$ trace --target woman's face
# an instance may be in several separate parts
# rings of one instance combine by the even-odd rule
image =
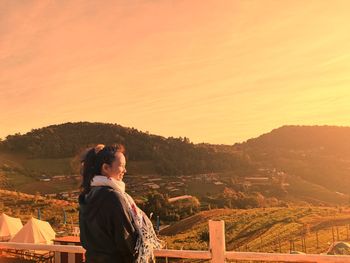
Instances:
[[[102,169],[103,171],[103,175],[108,176],[106,177],[111,177],[118,180],[122,180],[124,175],[126,172],[126,160],[124,154],[120,152],[117,152],[115,155],[115,160],[110,164],[112,165],[104,164]]]

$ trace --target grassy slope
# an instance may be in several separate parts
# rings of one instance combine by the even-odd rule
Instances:
[[[294,240],[295,250],[302,250],[301,245],[301,234],[307,227],[306,244],[308,253],[318,253],[326,251],[329,245],[333,240],[331,227],[339,225],[338,229],[339,239],[346,239],[348,234],[347,229],[350,219],[350,211],[340,211],[334,208],[320,208],[294,207],[292,208],[281,208],[238,210],[223,209],[207,211],[181,221],[162,231],[162,235],[168,234],[172,236],[162,236],[167,242],[169,248],[198,249],[208,249],[207,237],[208,227],[208,220],[224,220],[225,224],[226,240],[227,250],[241,250],[273,252],[279,252],[281,247],[281,252],[289,252],[290,245],[290,241]],[[318,231],[319,242],[319,246],[317,249],[316,238],[316,230]],[[337,238],[336,227],[334,228],[335,238]]]
[[[56,231],[61,230],[63,222],[63,209],[66,211],[67,221],[70,225],[71,222],[77,223],[78,219],[77,204],[65,201],[53,199],[45,199],[40,196],[30,195],[18,192],[4,190],[0,190],[0,214],[3,212],[10,216],[21,218],[23,225],[33,216],[37,218],[39,207],[41,212],[41,219],[50,222],[53,227]]]
[[[291,200],[295,199],[296,200],[302,200],[308,203],[313,204],[321,204],[325,206],[330,206],[333,204],[348,204],[349,200],[348,195],[344,195],[335,192],[324,187],[320,185],[314,184],[304,180],[302,178],[294,176],[288,176],[288,182],[291,185],[287,189]]]
[[[67,190],[75,188],[78,184],[73,180],[69,180],[66,182],[40,182],[37,177],[43,174],[51,176],[65,174],[72,174],[73,170],[71,164],[72,160],[67,158],[65,159],[28,159],[22,155],[17,155],[0,153],[0,176],[7,182],[0,186],[0,188],[5,188],[33,194],[38,191],[41,193],[53,193]]]
[[[21,165],[26,169],[30,171],[34,171],[37,173],[52,175],[69,174],[73,174],[74,172],[73,168],[72,167],[72,159],[70,158],[63,158],[59,159],[26,159],[22,161]]]

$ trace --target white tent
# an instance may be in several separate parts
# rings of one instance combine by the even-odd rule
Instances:
[[[4,213],[3,212],[0,216],[0,240],[4,240],[9,239],[15,235],[23,226],[21,220],[18,218],[11,217],[7,215]]]
[[[40,220],[33,218],[31,218],[23,227],[10,241],[11,242],[27,243],[48,244],[53,244],[52,240],[55,239],[56,234],[49,223],[45,221]]]

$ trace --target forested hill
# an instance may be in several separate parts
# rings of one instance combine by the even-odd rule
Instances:
[[[20,183],[24,186],[28,179],[27,173],[37,178],[40,174],[51,174],[41,167],[50,164],[57,168],[52,174],[65,174],[70,172],[65,170],[86,148],[101,143],[105,144],[120,143],[125,144],[127,151],[127,157],[134,173],[142,172],[144,168],[140,163],[146,163],[151,173],[170,176],[192,174],[229,172],[225,174],[233,177],[236,183],[248,176],[273,176],[273,171],[279,172],[283,171],[286,175],[286,181],[290,186],[285,191],[298,199],[306,199],[300,195],[313,194],[312,198],[328,191],[330,195],[345,199],[350,193],[350,128],[344,127],[320,126],[284,126],[261,136],[233,146],[229,145],[197,144],[191,143],[188,138],[167,138],[114,124],[80,122],[55,125],[33,130],[25,134],[17,134],[8,136],[4,141],[0,142],[0,155],[4,160],[2,169],[9,169],[6,165],[13,169],[18,166],[23,169],[23,175],[9,174],[5,175],[16,185]],[[22,165],[10,165],[11,161]],[[75,163],[72,167],[79,166]]]
[[[251,139],[244,143],[237,144],[233,147],[238,151],[241,151],[250,156],[251,160],[260,166],[267,167],[273,167],[286,172],[291,175],[302,177],[304,180],[321,185],[329,189],[342,192],[347,194],[350,193],[350,127],[322,126],[283,126],[259,137]]]
[[[155,168],[159,174],[175,175],[227,171],[225,170],[246,171],[253,168],[247,159],[240,154],[228,151],[216,146],[203,144],[197,145],[190,142],[188,138],[167,138],[138,131],[137,129],[124,127],[116,124],[78,122],[55,125],[33,130],[23,135],[19,134],[11,135],[7,136],[5,140],[0,143],[0,151],[23,154],[31,158],[64,158],[77,156],[85,149],[90,146],[100,143],[106,144],[121,143],[126,146],[128,159],[134,161],[153,161]]]
[[[269,133],[264,134],[256,138],[250,139],[246,142],[241,144],[235,144],[238,148],[241,146],[245,149],[249,148],[257,150],[288,150],[317,151],[321,151],[328,154],[337,155],[346,155],[350,157],[350,127],[326,126],[284,126],[273,130]]]
[[[261,136],[233,146],[228,145],[194,144],[187,138],[167,138],[114,124],[79,122],[55,125],[33,130],[23,135],[17,134],[8,136],[4,141],[0,142],[0,152],[7,152],[24,155],[28,158],[71,158],[79,155],[87,147],[100,143],[108,144],[115,143],[121,143],[126,146],[128,161],[150,161],[157,174],[168,175],[194,174],[203,173],[229,171],[236,175],[247,175],[256,174],[256,170],[260,168],[270,168],[285,172],[291,177],[299,177],[308,182],[326,187],[331,190],[350,194],[350,127],[320,126],[284,126]]]

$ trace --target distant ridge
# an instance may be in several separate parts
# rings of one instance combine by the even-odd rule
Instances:
[[[172,176],[217,173],[225,174],[229,177],[227,183],[232,184],[250,176],[270,176],[272,171],[284,172],[287,186],[284,190],[286,200],[297,201],[303,200],[309,203],[328,204],[343,204],[348,202],[350,191],[350,127],[324,126],[283,126],[246,142],[233,145],[194,144],[186,137],[175,138],[171,137],[167,138],[115,124],[80,122],[55,125],[33,130],[23,135],[17,134],[8,136],[4,141],[0,142],[0,179],[7,183],[8,171],[18,173],[13,182],[19,181],[26,192],[26,181],[36,179],[44,173],[52,174],[71,174],[79,172],[67,171],[70,166],[78,166],[80,154],[87,148],[98,143],[110,144],[115,143],[121,143],[126,146],[128,162],[136,164],[132,170],[137,174],[142,174],[145,168],[153,174]],[[270,192],[265,186],[266,196],[283,197],[271,188]],[[13,164],[7,167],[12,162],[16,163],[17,159],[22,160],[18,167]],[[1,156],[13,156],[8,158],[2,158]],[[244,191],[238,187],[235,191]]]
[[[30,158],[68,158],[75,157],[83,152],[87,148],[99,143],[108,144],[121,143],[126,146],[128,160],[137,161],[150,161],[154,162],[155,169],[159,174],[174,175],[187,174],[249,169],[250,165],[248,161],[244,157],[237,153],[224,151],[218,146],[202,144],[198,145],[191,143],[189,139],[185,137],[176,138],[172,137],[167,138],[142,132],[134,128],[129,128],[116,124],[81,122],[75,123],[67,123],[55,125],[33,130],[23,135],[19,134],[11,135],[7,136],[5,140],[0,143],[0,151],[23,154],[27,155]]]
[[[287,125],[273,130],[256,138],[252,138],[241,144],[236,144],[236,146],[241,146],[255,148],[276,148],[301,150],[318,149],[332,151],[332,153],[343,153],[345,152],[350,154],[350,127],[330,126],[299,126]]]
[[[245,142],[234,146],[235,149],[246,153],[256,162],[262,166],[273,167],[284,171],[292,175],[299,176],[310,182],[321,185],[329,189],[346,194],[350,194],[350,127],[326,126],[283,126],[270,132],[249,140]]]

